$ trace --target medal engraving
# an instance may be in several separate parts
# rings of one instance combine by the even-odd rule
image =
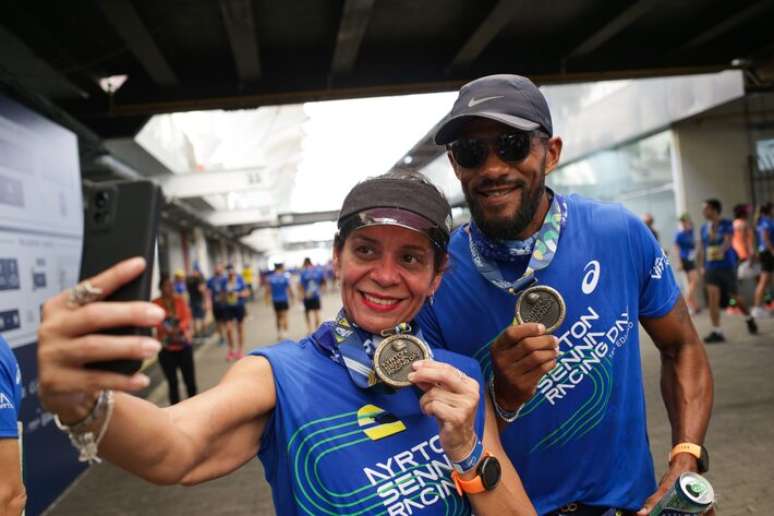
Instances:
[[[374,370],[378,378],[387,385],[396,388],[409,386],[408,375],[412,370],[412,364],[416,361],[426,359],[431,356],[428,346],[420,339],[411,335],[398,334],[386,338],[380,342],[374,354]]]
[[[516,305],[516,322],[519,324],[530,323],[530,322],[541,323],[546,327],[546,333],[550,333],[557,329],[565,319],[566,307],[563,299],[560,293],[551,287],[539,285],[525,290],[519,298]]]

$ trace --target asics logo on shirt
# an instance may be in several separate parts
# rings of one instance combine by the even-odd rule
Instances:
[[[0,393],[0,410],[7,409],[13,409],[15,408],[13,404],[4,393]]]
[[[582,281],[581,289],[584,294],[588,295],[594,292],[598,283],[600,275],[600,264],[598,260],[589,261],[584,268],[585,274]]]

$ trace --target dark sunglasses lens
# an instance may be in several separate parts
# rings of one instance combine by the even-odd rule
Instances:
[[[503,160],[507,162],[519,162],[523,160],[528,156],[531,149],[531,134],[525,133],[508,134],[499,136],[496,147],[498,156]]]
[[[458,140],[451,144],[451,152],[456,162],[461,166],[465,168],[474,168],[480,166],[484,161],[488,150],[486,144],[480,141],[473,139]]]

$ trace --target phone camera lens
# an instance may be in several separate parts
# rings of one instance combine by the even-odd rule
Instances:
[[[110,197],[109,193],[106,191],[99,191],[95,196],[94,200],[96,208],[104,208],[108,204]]]

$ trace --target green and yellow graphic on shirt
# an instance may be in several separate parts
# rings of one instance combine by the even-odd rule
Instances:
[[[312,420],[299,427],[289,439],[287,448],[291,464],[295,500],[300,510],[309,515],[416,514],[431,506],[436,513],[452,516],[470,514],[470,505],[456,493],[451,477],[451,465],[443,452],[437,435],[420,442],[409,442],[397,453],[386,452],[383,444],[395,439],[407,440],[409,425],[375,405],[367,404],[354,411],[337,414]],[[343,491],[335,489],[336,471],[340,472],[340,477],[350,479],[362,477],[362,484],[353,489]]]
[[[629,333],[634,326],[629,319],[628,310],[621,312],[609,327],[599,328],[600,315],[590,306],[573,323],[564,325],[555,335],[559,338],[560,352],[556,367],[540,379],[536,394],[521,408],[519,420],[525,419],[538,409],[548,404],[553,406],[563,402],[565,397],[572,393],[583,384],[588,386],[589,395],[560,423],[543,434],[541,440],[530,445],[530,453],[563,446],[582,437],[600,424],[606,415],[613,388],[613,359],[617,349],[627,342]],[[479,361],[484,378],[491,378],[492,368],[490,349],[494,339],[475,352],[474,358]]]

